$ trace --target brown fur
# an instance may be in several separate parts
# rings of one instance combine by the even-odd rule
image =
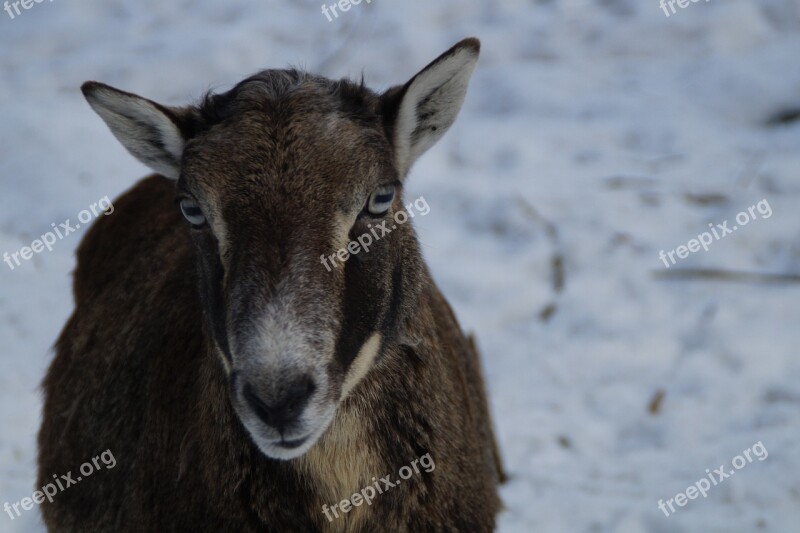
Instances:
[[[335,221],[357,190],[367,194],[387,176],[405,177],[393,159],[392,114],[398,89],[381,96],[349,82],[331,82],[291,71],[271,71],[195,108],[167,109],[188,140],[178,183],[156,174],[143,180],[116,201],[113,215],[98,219],[80,245],[74,283],[75,310],[56,343],[56,356],[44,381],[44,418],[39,437],[39,486],[109,448],[118,462],[113,469],[98,471],[41,506],[50,531],[251,531],[256,532],[493,531],[500,503],[496,489],[502,475],[475,344],[463,335],[451,310],[427,272],[410,222],[390,234],[368,253],[329,273],[314,261],[337,240]],[[336,353],[327,363],[332,381],[331,397],[338,397],[356,352],[373,333],[381,334],[380,352],[364,378],[338,404],[333,422],[307,453],[291,460],[272,459],[258,450],[232,405],[233,374],[238,373],[255,312],[268,304],[288,278],[297,289],[305,323],[319,332],[336,331]],[[396,481],[399,469],[429,452],[436,470],[416,474],[362,506],[328,522],[321,509],[339,502],[388,474]],[[208,229],[189,229],[175,203],[176,190],[187,190],[203,198],[210,219]],[[233,360],[226,362],[208,296],[220,291]],[[364,233],[366,220],[356,219],[348,239]],[[207,263],[218,258],[222,277],[215,282]],[[399,193],[393,209],[404,208]]]

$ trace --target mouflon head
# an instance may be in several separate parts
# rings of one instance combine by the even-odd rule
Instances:
[[[231,404],[255,443],[267,457],[290,460],[308,451],[331,424],[338,406],[380,358],[387,345],[398,340],[403,322],[411,316],[420,285],[422,261],[409,219],[430,209],[423,198],[403,204],[402,186],[411,164],[445,134],[458,114],[479,55],[478,39],[462,40],[403,85],[378,93],[348,80],[335,81],[296,70],[268,70],[249,77],[225,93],[208,95],[199,105],[181,108],[168,107],[93,81],[82,85],[84,96],[130,153],[155,171],[175,181],[176,199],[194,243],[200,298],[215,350],[228,377]]]

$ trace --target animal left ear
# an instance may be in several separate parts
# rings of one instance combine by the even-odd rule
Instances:
[[[475,38],[469,38],[461,41],[428,65],[403,86],[395,87],[385,92],[382,96],[384,115],[395,151],[396,164],[401,176],[405,176],[415,161],[441,138],[454,122],[464,101],[469,81],[475,68],[480,53],[480,41]]]

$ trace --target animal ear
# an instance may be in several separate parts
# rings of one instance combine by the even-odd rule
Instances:
[[[453,123],[464,101],[468,84],[477,62],[480,50],[480,41],[475,38],[468,38],[458,43],[427,66],[404,85],[390,89],[382,95],[384,115],[395,151],[396,163],[403,177],[416,160],[440,139]]]
[[[108,126],[114,135],[127,150],[142,163],[168,178],[177,179],[180,172],[180,163],[187,136],[188,110],[166,107],[134,94],[128,93],[98,82],[87,82],[82,85],[81,89],[88,102]]]

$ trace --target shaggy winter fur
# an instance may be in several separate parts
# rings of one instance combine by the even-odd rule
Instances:
[[[329,271],[319,261],[404,208],[401,186],[411,163],[440,138],[455,120],[478,56],[479,41],[467,38],[406,83],[380,95],[347,80],[333,81],[296,71],[264,71],[192,108],[169,108],[98,83],[86,83],[83,93],[117,138],[135,156],[162,174],[144,179],[114,202],[114,215],[98,219],[79,246],[74,288],[76,308],[56,344],[57,353],[46,378],[44,419],[39,436],[39,484],[75,468],[103,450],[111,449],[118,464],[74,485],[41,508],[50,531],[248,531],[257,532],[492,531],[500,504],[496,488],[502,476],[477,353],[429,275],[410,223],[399,226],[370,248]],[[428,453],[436,470],[421,473],[330,522],[321,510],[348,497]],[[373,215],[363,209],[373,191],[390,184],[398,189],[388,214]],[[198,208],[207,224],[190,227],[176,204],[176,198]]]

